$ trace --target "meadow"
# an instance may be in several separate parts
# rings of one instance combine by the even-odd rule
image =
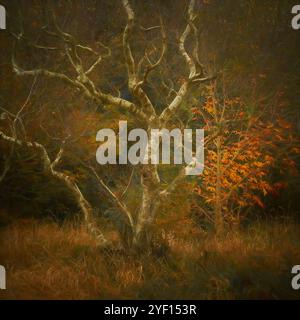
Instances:
[[[189,224],[181,224],[181,233],[169,231],[165,236],[166,250],[154,250],[149,254],[138,254],[120,249],[100,249],[86,231],[79,224],[66,222],[61,225],[49,220],[38,222],[34,220],[21,220],[1,229],[0,236],[1,242],[6,244],[0,248],[0,259],[7,269],[7,291],[0,291],[0,299],[300,299],[300,292],[291,289],[291,267],[300,262],[300,226],[293,221],[284,219],[284,221],[276,221],[256,222],[250,226],[224,235],[220,238],[210,233],[195,229]],[[113,232],[108,236],[117,243],[117,236]]]

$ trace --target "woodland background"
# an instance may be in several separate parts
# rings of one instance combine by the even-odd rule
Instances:
[[[291,29],[291,11],[294,1],[265,0],[223,1],[211,0],[195,1],[197,36],[186,39],[186,49],[196,61],[195,42],[199,41],[198,54],[208,76],[217,76],[213,80],[192,87],[169,125],[205,129],[208,138],[205,151],[205,171],[200,177],[182,179],[172,187],[178,173],[177,166],[159,166],[158,170],[161,177],[161,190],[166,190],[169,195],[160,201],[146,238],[135,238],[126,218],[126,211],[130,212],[134,225],[138,219],[144,192],[139,168],[125,165],[101,167],[94,162],[97,148],[96,133],[101,128],[118,128],[118,120],[128,120],[130,128],[144,125],[127,111],[121,111],[108,103],[94,101],[61,81],[39,74],[22,76],[22,71],[40,68],[72,74],[73,70],[64,51],[65,43],[73,53],[72,40],[62,40],[48,32],[48,27],[54,25],[50,15],[55,12],[56,22],[64,32],[73,35],[78,42],[102,54],[103,60],[93,71],[92,80],[103,90],[139,105],[138,99],[129,87],[123,48],[123,33],[128,19],[121,1],[50,1],[28,0],[24,1],[2,1],[8,12],[8,31],[0,31],[0,132],[24,142],[21,146],[0,138],[0,263],[7,268],[8,290],[0,295],[4,299],[107,299],[111,298],[152,299],[270,299],[299,298],[299,292],[293,291],[290,286],[292,266],[300,263],[299,196],[300,72],[300,32]],[[137,21],[130,39],[131,49],[137,61],[144,58],[141,71],[147,71],[147,62],[159,59],[163,43],[160,28],[146,29],[163,21],[168,49],[158,67],[150,73],[142,87],[153,103],[158,114],[170,103],[184,82],[189,69],[178,47],[179,38],[187,26],[189,1],[139,1],[130,1]],[[76,198],[63,181],[45,173],[40,154],[25,142],[37,142],[44,146],[53,162],[57,157],[65,139],[64,153],[56,169],[68,176],[78,187],[91,208],[93,224],[86,220]],[[91,226],[102,231],[109,244],[101,247],[91,233]],[[79,54],[85,65],[93,65],[94,52],[83,49]]]

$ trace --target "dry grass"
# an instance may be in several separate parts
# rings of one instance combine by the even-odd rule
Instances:
[[[2,229],[0,233],[0,262],[7,268],[7,291],[0,291],[0,299],[130,299],[248,299],[269,299],[300,298],[300,292],[293,291],[290,286],[291,276],[290,270],[293,265],[300,264],[300,234],[298,225],[288,222],[272,223],[260,225],[256,224],[244,231],[232,232],[220,240],[209,234],[193,233],[183,229],[181,237],[176,231],[170,231],[166,236],[171,251],[165,256],[138,256],[118,251],[108,253],[99,250],[84,229],[68,225],[59,226],[55,223],[24,220]]]

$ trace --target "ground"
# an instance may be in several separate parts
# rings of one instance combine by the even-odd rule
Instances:
[[[105,251],[100,250],[82,227],[68,222],[61,225],[51,221],[18,220],[10,225],[2,228],[0,232],[0,261],[7,269],[7,291],[0,291],[0,299],[289,299],[300,299],[300,291],[296,291],[291,288],[291,269],[293,265],[300,264],[300,226],[291,220],[256,222],[242,230],[231,231],[220,239],[211,234],[203,231],[196,232],[194,228],[180,232],[176,229],[165,232],[165,239],[170,249],[150,255],[138,255],[120,250]]]

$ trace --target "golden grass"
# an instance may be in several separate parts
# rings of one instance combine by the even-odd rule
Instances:
[[[0,299],[155,299],[271,299],[300,298],[300,292],[295,291],[290,287],[292,265],[300,264],[300,237],[299,226],[290,222],[256,224],[244,231],[232,232],[221,238],[216,238],[212,235],[184,230],[180,232],[170,230],[165,237],[171,250],[166,255],[156,256],[128,254],[120,251],[104,252],[100,250],[82,227],[75,227],[70,224],[59,226],[55,223],[30,220],[22,220],[1,230],[0,235],[0,263],[7,268],[7,291],[0,291]]]

